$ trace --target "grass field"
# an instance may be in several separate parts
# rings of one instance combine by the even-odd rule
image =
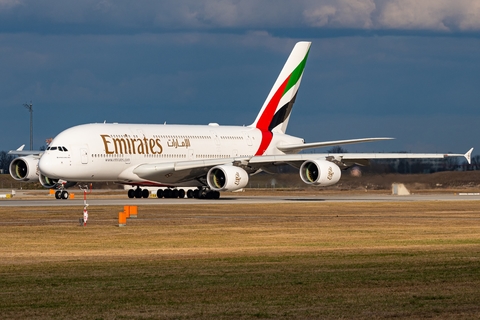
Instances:
[[[301,319],[336,318],[391,318],[476,319],[480,317],[480,203],[474,201],[436,202],[367,203],[337,203],[319,202],[272,205],[179,205],[139,206],[139,218],[128,220],[126,227],[119,228],[117,218],[121,207],[90,207],[88,227],[79,227],[78,222],[83,208],[0,208],[0,314],[2,319],[51,318],[126,319],[199,319],[222,318],[246,319],[269,318]]]

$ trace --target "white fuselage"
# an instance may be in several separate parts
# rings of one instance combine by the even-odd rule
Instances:
[[[87,124],[73,127],[61,132],[52,142],[39,161],[39,169],[42,174],[51,178],[72,181],[114,181],[130,184],[147,182],[131,173],[135,167],[144,164],[176,163],[183,161],[190,161],[225,158],[249,158],[256,155],[264,154],[284,154],[275,147],[279,143],[299,143],[302,139],[282,134],[275,134],[267,149],[263,152],[259,150],[262,138],[262,134],[260,130],[250,127],[207,125],[157,125],[135,124]],[[162,184],[157,182],[152,184]]]

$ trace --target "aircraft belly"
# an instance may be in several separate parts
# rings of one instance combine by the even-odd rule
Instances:
[[[173,166],[163,167],[163,166],[153,171],[150,167],[148,171],[136,170],[131,173],[139,178],[151,181],[167,184],[174,184],[185,183],[189,181],[195,180],[206,175],[209,169],[210,168],[205,167],[199,168],[185,169],[178,171],[174,170]]]

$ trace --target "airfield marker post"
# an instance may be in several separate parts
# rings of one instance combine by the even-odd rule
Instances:
[[[88,212],[87,207],[89,206],[87,203],[87,192],[90,187],[89,193],[91,193],[92,188],[92,184],[91,183],[89,188],[89,186],[85,185],[83,186],[79,186],[80,189],[83,190],[84,198],[83,218],[82,220],[81,218],[81,222],[83,222],[83,226],[85,227],[87,223],[88,217]]]
[[[129,206],[129,217],[132,218],[137,218],[138,211],[138,207],[136,206]]]
[[[126,226],[126,214],[123,210],[123,212],[119,212],[118,217],[119,227],[122,227]]]

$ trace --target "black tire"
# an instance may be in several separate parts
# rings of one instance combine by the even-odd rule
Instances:
[[[134,198],[135,196],[135,191],[133,189],[129,189],[128,192],[128,198]]]
[[[69,194],[68,191],[62,191],[61,193],[61,197],[64,201],[65,200],[69,198]]]
[[[182,199],[185,198],[185,190],[181,189],[179,190],[178,191],[178,198]]]
[[[187,198],[193,198],[194,196],[194,191],[190,189],[187,191]]]
[[[142,196],[142,189],[138,188],[134,190],[135,199],[136,198],[141,198]]]
[[[169,189],[165,189],[163,193],[164,193],[164,197],[167,198],[171,198],[172,196],[172,191]]]
[[[143,189],[142,192],[142,197],[144,198],[148,198],[150,193],[148,189]]]
[[[61,199],[61,191],[59,190],[58,189],[55,193],[55,198],[57,199]]]
[[[157,198],[161,199],[162,197],[163,199],[164,194],[162,189],[158,189],[157,192]]]
[[[213,193],[213,199],[219,199],[220,197],[220,192],[218,191],[212,191]]]
[[[197,189],[193,191],[193,197],[197,199],[201,198],[200,197],[200,190]]]
[[[178,189],[174,189],[173,191],[172,189],[172,198],[178,198],[179,196],[179,191]]]
[[[205,198],[206,199],[213,199],[213,191],[208,191],[207,193],[206,191]]]

